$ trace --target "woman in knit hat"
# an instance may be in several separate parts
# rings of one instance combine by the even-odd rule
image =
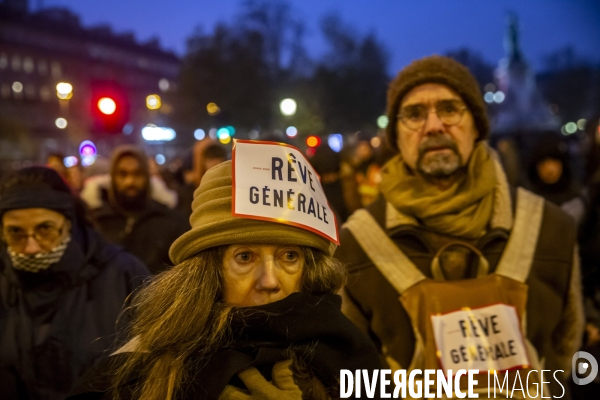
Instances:
[[[228,161],[208,170],[194,195],[191,230],[180,237],[171,247],[170,255],[176,266],[161,274],[134,298],[132,310],[134,315],[130,331],[131,341],[88,375],[73,398],[84,398],[92,392],[138,399],[323,399],[339,397],[340,369],[365,369],[371,371],[380,367],[379,358],[371,341],[340,313],[341,299],[335,294],[343,285],[345,278],[343,267],[331,255],[335,247],[329,240],[307,229],[286,224],[234,216],[232,212],[232,162]]]

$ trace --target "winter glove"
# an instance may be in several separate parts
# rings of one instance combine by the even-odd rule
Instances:
[[[293,380],[293,374],[290,368],[292,360],[287,360],[276,363],[273,367],[272,372],[272,382],[268,382],[256,368],[252,367],[241,372],[238,375],[249,391],[242,390],[231,385],[227,385],[219,397],[219,400],[302,400],[302,393]]]

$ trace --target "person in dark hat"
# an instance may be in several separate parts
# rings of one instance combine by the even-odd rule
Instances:
[[[401,70],[388,87],[386,138],[398,154],[383,166],[379,198],[365,209],[356,211],[348,220],[340,236],[341,245],[335,255],[347,266],[350,274],[345,290],[345,313],[369,334],[393,369],[454,368],[506,371],[528,373],[528,369],[556,371],[558,378],[550,382],[547,393],[561,394],[560,382],[570,376],[571,358],[579,347],[583,325],[579,264],[576,252],[576,230],[573,220],[556,206],[523,189],[511,190],[496,154],[487,146],[489,125],[482,94],[476,80],[466,67],[450,58],[435,55],[417,60]],[[451,349],[485,348],[485,344],[460,333],[460,326],[447,320],[457,313],[489,313],[489,304],[501,304],[515,321],[523,321],[527,330],[504,323],[502,329],[512,337],[521,337],[528,348],[514,354],[527,357],[507,362],[511,367],[498,365],[496,360],[473,357],[466,351],[464,357],[452,358]]]
[[[537,140],[530,157],[527,175],[531,191],[543,197],[547,200],[557,205],[574,218],[579,225],[585,210],[585,204],[580,189],[576,183],[572,169],[567,141],[561,138],[559,133],[551,131],[542,133]]]
[[[83,209],[72,194],[69,187],[54,170],[42,166],[23,169],[8,176],[0,184],[0,220],[1,224],[0,257],[0,392],[5,399],[63,399],[85,369],[115,341],[115,325],[125,300],[150,272],[139,260],[117,247],[106,244],[85,221]]]

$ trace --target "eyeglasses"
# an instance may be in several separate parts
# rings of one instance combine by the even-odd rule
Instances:
[[[8,227],[3,230],[3,237],[6,243],[11,247],[22,247],[26,245],[29,237],[33,237],[39,244],[46,244],[51,243],[58,239],[62,234],[66,224],[66,219],[60,228],[48,223],[41,224],[35,227],[33,233],[28,233],[24,230],[18,227]]]
[[[440,100],[435,105],[435,110],[430,111],[427,107],[421,104],[417,104],[404,107],[397,116],[405,125],[408,128],[414,130],[419,130],[424,126],[428,118],[430,112],[435,112],[443,124],[449,126],[456,125],[461,121],[467,107],[459,101],[453,100]]]

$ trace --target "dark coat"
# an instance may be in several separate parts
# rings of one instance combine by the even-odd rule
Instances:
[[[0,245],[0,395],[2,399],[63,399],[84,371],[117,340],[114,336],[117,317],[121,311],[125,300],[150,272],[138,259],[114,246],[106,244],[90,227],[73,227],[72,238],[61,260],[46,271],[31,273],[13,269],[5,247]]]
[[[109,201],[104,201],[102,207],[92,212],[92,217],[95,227],[106,241],[122,246],[144,262],[153,274],[164,271],[171,264],[168,254],[169,249],[174,240],[191,228],[184,215],[177,211],[169,209],[165,206],[153,200],[148,200],[146,207],[138,214],[134,216],[129,216],[112,206]]]
[[[573,338],[563,334],[570,316],[566,315],[566,303],[569,295],[576,235],[574,223],[570,217],[553,204],[545,202],[540,233],[531,271],[527,283],[529,287],[527,307],[527,336],[538,352],[539,356],[545,358],[545,368],[554,370],[564,369],[565,354],[561,354],[569,345],[567,341],[578,341],[579,337]],[[341,230],[340,239],[341,245],[334,255],[347,266],[350,274],[346,288],[348,298],[361,315],[359,320],[352,318],[357,324],[365,329],[381,351],[383,347],[404,369],[409,367],[415,347],[415,337],[409,316],[398,299],[399,295],[364,252],[348,228]],[[424,233],[423,228],[410,225],[400,225],[390,230],[385,228],[386,200],[382,195],[367,209],[392,240],[426,277],[432,278],[431,263],[437,250]],[[495,271],[509,238],[509,231],[497,228],[491,230],[474,244],[489,262],[490,273]]]

